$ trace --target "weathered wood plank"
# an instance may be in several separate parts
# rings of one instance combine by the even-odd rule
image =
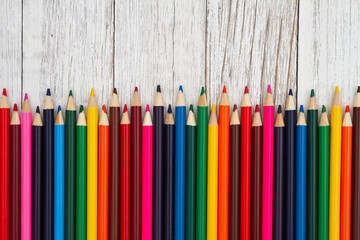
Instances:
[[[2,2],[0,9],[0,81],[1,95],[2,93],[2,88],[7,88],[7,92],[9,97],[10,104],[17,103],[18,105],[22,102],[21,89],[22,57],[21,48],[21,0],[6,0]]]
[[[292,88],[296,94],[296,72],[297,34],[297,0],[286,1],[280,0],[253,1],[241,0],[224,1],[216,0],[208,0],[207,6],[208,10],[207,19],[206,54],[206,81],[209,98],[211,103],[218,103],[223,85],[227,86],[230,103],[240,104],[245,85],[248,85],[253,105],[263,102],[267,84],[271,84],[275,95],[275,104],[284,104],[288,89]]]
[[[99,105],[104,103],[108,104],[113,85],[113,19],[113,0],[104,0],[88,1],[84,0],[74,1],[69,0],[61,1],[52,1],[40,0],[30,1],[24,0],[23,5],[23,91],[30,93],[30,101],[33,108],[37,105],[43,106],[46,88],[51,88],[55,105],[65,106],[70,88],[73,90],[76,104],[87,104],[91,87],[94,87]]]
[[[334,90],[337,84],[340,88],[340,92],[344,106],[348,104],[352,106],[357,87],[360,83],[360,28],[359,24],[360,20],[360,2],[348,0],[340,1],[333,0],[329,1],[313,0],[300,1],[299,28],[299,46],[298,93],[299,102],[307,104],[311,88],[315,89],[319,107],[323,104],[330,108]]]

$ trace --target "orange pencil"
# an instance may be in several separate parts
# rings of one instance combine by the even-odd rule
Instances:
[[[350,106],[346,106],[346,110],[344,116],[342,127],[342,137],[341,160],[341,178],[340,211],[340,240],[351,240],[351,192],[352,158],[352,124],[349,107]]]
[[[108,194],[109,172],[109,123],[108,119],[105,105],[103,105],[102,110],[100,117],[98,130],[99,132],[98,150],[99,168],[98,199],[98,240],[108,240]]]
[[[218,157],[219,155],[218,164],[218,194],[219,192],[218,199],[218,240],[228,240],[228,227],[229,191],[229,135],[230,113],[230,108],[225,86],[224,86],[220,101],[219,108],[219,126]]]

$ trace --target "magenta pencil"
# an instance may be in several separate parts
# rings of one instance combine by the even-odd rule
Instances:
[[[153,145],[153,125],[150,114],[149,105],[147,105],[142,128],[142,240],[152,240],[152,202],[153,168],[153,151],[152,153]]]
[[[263,109],[263,184],[262,207],[262,240],[272,240],[272,221],[273,199],[273,147],[274,141],[273,137],[274,133],[274,105],[271,91],[271,87],[269,84],[268,87]]]
[[[31,240],[31,172],[31,155],[31,145],[32,137],[31,133],[32,125],[32,114],[27,94],[25,94],[24,104],[21,113],[21,240]]]

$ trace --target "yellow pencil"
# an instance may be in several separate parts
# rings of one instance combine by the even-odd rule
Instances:
[[[98,109],[94,92],[94,89],[92,88],[88,104],[87,111],[87,240],[92,240],[90,239],[97,240],[97,191],[98,157],[98,151],[97,153],[98,145]]]
[[[208,181],[207,190],[208,191],[207,198],[207,240],[217,240],[217,213],[218,203],[217,205],[218,197],[218,124],[215,105],[212,105],[212,108],[210,118],[208,125],[208,174],[207,183]]]
[[[330,180],[329,203],[329,240],[336,240],[340,239],[340,185],[341,163],[341,140],[342,118],[342,109],[340,96],[338,87],[337,85],[335,92],[331,108],[331,135],[330,148]]]

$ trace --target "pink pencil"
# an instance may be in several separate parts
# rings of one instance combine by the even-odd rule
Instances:
[[[272,240],[272,221],[273,199],[273,151],[274,119],[274,105],[271,91],[271,87],[269,84],[268,87],[264,105],[263,110],[263,184],[262,207],[262,240]]]
[[[153,151],[152,153],[153,145],[153,126],[149,109],[149,105],[147,105],[142,128],[142,240],[152,240],[152,188],[153,180],[152,182],[153,176]]]
[[[32,137],[31,133],[32,123],[32,115],[30,106],[27,94],[25,94],[24,104],[21,113],[21,240],[31,240],[31,172],[31,154],[31,145]]]

